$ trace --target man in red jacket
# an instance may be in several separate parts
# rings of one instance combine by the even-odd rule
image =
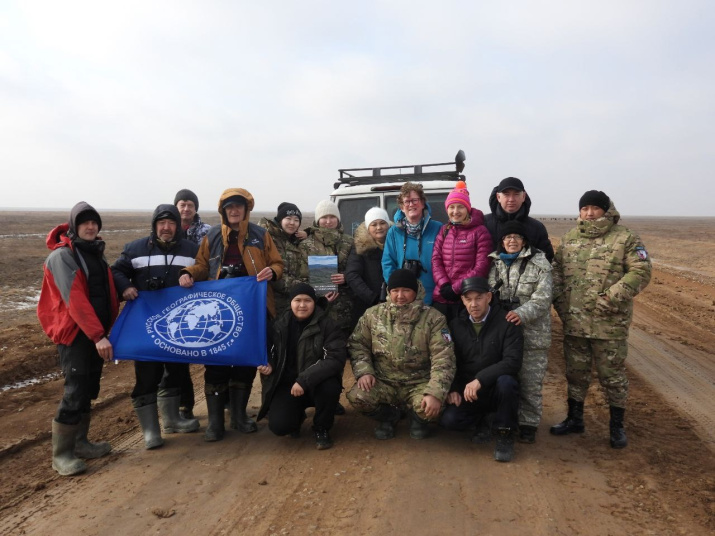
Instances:
[[[64,393],[52,425],[52,466],[62,476],[78,474],[86,470],[86,464],[81,458],[89,459],[104,456],[112,449],[108,442],[90,443],[87,438],[90,421],[91,400],[98,398],[103,360],[110,361],[113,356],[113,348],[106,336],[118,314],[118,300],[111,271],[104,257],[104,243],[98,235],[102,225],[101,217],[93,207],[84,201],[72,207],[68,223],[59,225],[48,234],[46,243],[51,252],[44,265],[44,274],[37,314],[44,331],[58,347],[61,367],[65,378]]]

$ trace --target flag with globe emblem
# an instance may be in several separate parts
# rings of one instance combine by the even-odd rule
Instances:
[[[257,282],[255,277],[241,277],[214,281],[200,282],[188,289],[177,286],[154,291],[140,291],[138,298],[127,303],[112,329],[109,339],[113,346],[115,359],[226,365],[256,366],[267,364],[266,333],[266,302],[267,282]]]

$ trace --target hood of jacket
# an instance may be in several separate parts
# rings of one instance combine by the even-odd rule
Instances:
[[[152,217],[151,230],[154,235],[156,232],[156,224],[159,219],[159,216],[164,215],[162,219],[166,219],[170,218],[177,223],[177,232],[174,238],[175,240],[181,229],[181,218],[177,207],[171,204],[162,204],[157,206],[153,213]]]
[[[363,221],[358,227],[353,235],[353,239],[356,251],[357,254],[362,255],[372,250],[376,250],[383,251],[384,247],[384,242],[381,246],[370,234]]]
[[[63,223],[52,229],[48,234],[46,238],[46,245],[48,249],[53,250],[63,247],[71,247],[71,239],[67,234],[69,231],[69,223]]]
[[[90,211],[94,212],[97,216],[99,220],[98,225],[99,231],[101,231],[102,225],[101,217],[96,209],[88,203],[83,201],[79,201],[71,210],[70,215],[68,223],[68,227],[70,232],[70,238],[72,235],[76,235],[76,222],[79,215],[85,212]]]
[[[221,216],[222,224],[228,226],[228,223],[222,206],[226,199],[235,196],[240,196],[246,199],[247,204],[246,209],[246,213],[242,225],[250,220],[250,214],[254,207],[254,198],[247,190],[240,188],[230,188],[225,190],[221,195],[218,204],[218,212]]]
[[[399,228],[404,230],[405,226],[404,222],[406,217],[403,211],[398,208],[393,218],[395,226]],[[424,231],[428,224],[431,219],[431,208],[429,203],[425,202],[425,206],[422,217],[423,223],[422,230]]]
[[[589,238],[595,238],[606,234],[613,226],[617,224],[620,219],[620,214],[615,207],[612,201],[611,202],[609,208],[602,217],[595,220],[583,220],[579,217],[577,220],[577,227],[579,235]]]
[[[489,204],[492,214],[500,221],[506,221],[511,220],[524,221],[530,214],[531,201],[527,192],[526,194],[524,202],[519,210],[513,214],[509,214],[504,211],[498,201],[496,196],[498,187],[496,185],[492,191],[489,198]]]

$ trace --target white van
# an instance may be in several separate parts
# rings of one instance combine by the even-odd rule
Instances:
[[[447,196],[455,187],[457,181],[466,179],[461,173],[464,169],[465,153],[460,149],[453,162],[413,165],[365,168],[339,169],[340,179],[335,184],[330,198],[339,208],[343,227],[345,232],[352,235],[363,220],[365,213],[371,208],[377,206],[384,208],[392,219],[397,209],[397,196],[402,185],[406,182],[422,183],[427,201],[431,208],[432,218],[443,223],[448,222],[444,204]],[[454,169],[440,169],[448,166]],[[426,167],[431,169],[427,172],[423,171]]]

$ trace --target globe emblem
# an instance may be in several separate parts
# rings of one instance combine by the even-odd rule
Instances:
[[[231,334],[236,322],[234,310],[221,300],[213,299],[194,299],[174,308],[165,315],[154,322],[154,331],[167,342],[184,347],[200,348],[214,345],[224,340]]]

